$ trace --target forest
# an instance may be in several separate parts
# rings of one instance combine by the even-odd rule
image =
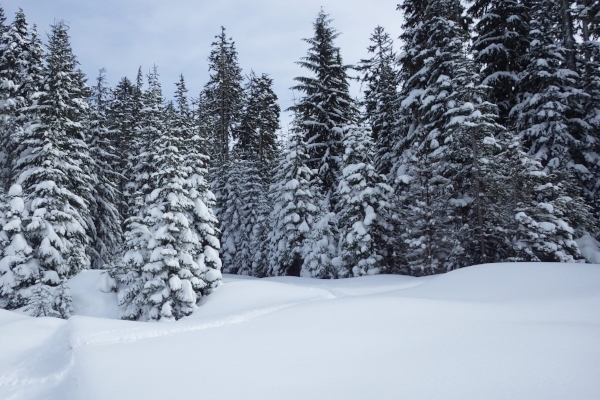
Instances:
[[[593,0],[473,0],[466,6],[459,0],[402,0],[397,11],[403,32],[396,42],[380,25],[374,29],[364,58],[353,65],[344,63],[333,18],[321,9],[313,22],[313,36],[303,39],[307,54],[298,61],[305,74],[295,78],[296,101],[289,110],[295,115],[289,130],[280,128],[281,108],[268,73],[243,72],[234,41],[223,27],[216,35],[206,64],[211,76],[200,93],[189,96],[184,77],[164,91],[157,66],[110,86],[102,69],[92,80],[85,77],[71,48],[68,23],[56,21],[45,41],[21,10],[11,19],[0,13],[0,308],[24,311],[30,315],[68,318],[74,313],[68,280],[87,269],[103,269],[110,289],[117,292],[123,319],[147,321],[178,320],[191,314],[200,300],[222,286],[222,273],[263,277],[286,276],[331,279],[387,274],[419,276],[438,274],[478,264],[509,262],[586,262],[576,240],[587,236],[600,238],[600,2]],[[363,87],[359,99],[349,93],[353,78]]]

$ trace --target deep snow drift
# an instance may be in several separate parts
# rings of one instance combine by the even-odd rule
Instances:
[[[86,271],[70,281],[77,315],[66,321],[50,318],[31,318],[0,309],[0,399],[124,399],[262,399],[463,399],[600,399],[600,265],[578,264],[495,264],[467,268],[439,276],[420,278],[386,275],[330,281],[286,277],[261,280],[225,275],[225,285],[203,301],[195,314],[176,323],[142,323],[117,320],[116,294],[98,291],[102,285],[99,271]]]

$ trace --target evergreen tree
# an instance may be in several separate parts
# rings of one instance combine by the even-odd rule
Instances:
[[[144,92],[143,87],[143,76],[141,66],[138,70],[136,81],[132,89],[130,100],[131,104],[125,111],[130,113],[133,124],[123,126],[124,130],[121,131],[127,144],[121,143],[121,147],[125,147],[125,156],[122,162],[125,166],[122,187],[124,210],[122,214],[125,220],[134,215],[138,209],[136,202],[139,188],[143,187],[146,176],[142,171],[144,152],[152,139],[149,132],[160,128],[160,106],[163,100],[154,99],[156,92],[162,92],[158,80],[158,73],[155,65],[148,77],[149,87]]]
[[[178,84],[175,98],[176,110],[175,116],[172,122],[172,128],[176,136],[180,136],[183,141],[183,149],[179,149],[184,161],[184,167],[189,176],[190,192],[190,197],[194,203],[194,226],[202,252],[199,257],[199,265],[204,265],[208,272],[204,275],[207,285],[202,289],[201,294],[208,294],[220,285],[220,271],[222,264],[219,255],[220,243],[218,237],[218,222],[213,210],[215,206],[216,198],[210,190],[208,182],[208,168],[210,161],[207,148],[207,140],[194,130],[193,114],[190,109],[187,97],[187,89],[182,75]]]
[[[303,258],[304,260],[300,276],[306,277],[326,279],[332,279],[342,277],[346,275],[344,270],[340,271],[341,267],[338,252],[338,244],[337,238],[339,234],[337,227],[337,218],[335,213],[331,212],[325,212],[326,207],[321,205],[319,208],[320,212],[315,215],[314,220],[315,221],[306,238],[303,251]]]
[[[362,82],[366,84],[363,102],[366,118],[369,122],[376,151],[376,156],[374,161],[376,170],[381,174],[388,175],[393,165],[394,124],[398,116],[397,90],[398,84],[398,73],[395,69],[396,55],[393,49],[393,42],[382,26],[377,26],[370,39],[372,43],[368,48],[368,52],[373,55],[370,59],[362,60],[358,69],[363,72]]]
[[[41,283],[57,287],[63,280],[90,266],[89,253],[90,237],[94,237],[93,226],[88,225],[91,221],[89,205],[93,200],[91,196],[93,180],[89,173],[92,164],[84,138],[82,121],[87,111],[87,92],[81,71],[75,70],[77,62],[70,48],[66,25],[60,22],[52,26],[46,61],[44,91],[39,94],[39,110],[41,122],[27,128],[18,149],[21,156],[16,165],[19,174],[18,183],[22,186],[25,209],[23,221],[27,238],[39,263]],[[68,297],[63,298],[68,302]]]
[[[141,88],[135,85],[125,76],[112,91],[112,95],[106,109],[108,128],[115,133],[111,136],[111,143],[116,152],[117,159],[114,165],[115,170],[120,172],[118,179],[117,204],[121,221],[123,221],[128,218],[128,207],[127,186],[130,176],[128,168],[131,154],[135,154],[136,149],[133,145],[134,141],[134,135],[137,130],[140,123],[139,113],[141,110],[141,104],[136,104],[136,98],[141,101],[141,96],[137,95]]]
[[[221,237],[221,257],[224,267],[225,273],[238,273],[238,266],[234,261],[239,250],[238,248],[243,240],[241,232],[243,228],[241,216],[243,205],[242,185],[248,179],[243,168],[242,160],[232,157],[222,170],[225,175],[221,178],[225,183],[219,199],[220,204],[218,213],[220,225]]]
[[[233,133],[237,141],[225,172],[228,180],[224,192],[224,208],[220,218],[223,234],[223,258],[227,272],[242,274],[265,275],[268,263],[266,248],[266,240],[269,209],[266,203],[266,188],[273,162],[277,149],[276,132],[279,127],[279,116],[280,110],[277,104],[277,98],[272,89],[272,80],[266,74],[259,77],[252,73],[245,88],[245,103],[241,113],[240,123]]]
[[[343,64],[340,55],[340,49],[334,45],[334,41],[340,34],[330,25],[331,21],[324,12],[320,11],[313,25],[315,33],[312,38],[304,39],[310,46],[307,56],[297,63],[315,75],[295,78],[298,85],[291,88],[304,94],[290,110],[295,112],[299,122],[298,129],[302,130],[308,146],[309,161],[308,167],[317,171],[319,189],[335,202],[331,195],[335,191],[340,175],[343,147],[342,128],[357,119],[357,110],[354,102],[349,93],[349,85],[347,71],[350,67]]]
[[[23,139],[23,132],[28,125],[37,123],[37,111],[34,105],[36,95],[41,89],[43,78],[42,65],[43,52],[41,43],[34,28],[30,28],[21,9],[16,15],[13,23],[8,27],[0,28],[4,32],[0,38],[0,82],[0,114],[2,118],[0,125],[0,183],[6,192],[15,181],[14,165],[18,158],[16,151],[18,143]]]
[[[154,142],[164,130],[164,110],[161,84],[158,79],[158,71],[155,65],[147,77],[148,87],[144,92],[141,100],[142,108],[139,115],[140,122],[135,131],[132,145],[134,150],[129,156],[127,176],[130,177],[126,187],[129,207],[128,215],[136,216],[145,203],[145,198],[152,190],[149,183],[150,175],[153,170],[152,155],[155,150],[152,146]],[[138,77],[137,88],[142,85]]]
[[[385,177],[375,171],[372,161],[372,151],[370,133],[361,126],[352,125],[345,128],[344,139],[345,153],[343,157],[343,164],[342,177],[338,187],[340,240],[341,276],[354,276],[371,275],[388,271],[386,263],[387,256],[386,252],[387,248],[389,200],[392,190],[387,184]]]
[[[565,183],[558,177],[545,173],[540,162],[529,157],[523,149],[519,137],[508,137],[505,141],[505,148],[498,156],[503,160],[502,167],[504,178],[500,183],[504,188],[500,199],[505,207],[507,220],[502,223],[506,237],[509,241],[507,250],[502,261],[524,261],[571,262],[582,258],[573,236],[574,231],[570,219],[576,212],[585,208],[578,200],[569,198],[565,192]]]
[[[255,268],[263,268],[266,261],[263,247],[266,219],[267,212],[264,185],[261,175],[257,156],[249,154],[235,154],[230,160],[228,170],[227,195],[221,221],[223,234],[222,238],[223,246],[222,256],[225,267],[225,271],[242,275],[255,275]]]
[[[468,36],[460,2],[453,0],[446,0],[422,8],[420,3],[406,1],[402,6],[409,15],[405,36],[407,40],[402,71],[406,79],[401,98],[401,121],[407,123],[396,148],[401,156],[395,169],[400,219],[405,224],[398,239],[405,247],[403,263],[408,267],[402,271],[418,275],[442,272],[460,267],[493,260],[502,235],[496,229],[496,222],[501,216],[492,196],[497,165],[495,155],[497,149],[495,136],[504,129],[496,123],[495,106],[486,100],[488,87],[478,84],[480,80],[472,61],[464,52]]]
[[[475,35],[473,46],[475,62],[482,67],[481,73],[482,83],[490,87],[489,101],[498,106],[499,122],[507,127],[510,121],[509,112],[516,103],[518,86],[520,75],[526,67],[527,54],[529,43],[528,35],[530,30],[530,13],[528,2],[520,0],[474,0],[473,4],[469,10],[470,15],[478,21],[474,27]]]
[[[0,299],[4,299],[6,303],[5,308],[10,309],[20,308],[28,303],[28,288],[33,285],[40,276],[39,263],[34,257],[33,250],[26,237],[22,217],[25,207],[22,197],[22,189],[20,185],[13,185],[9,191],[4,217],[0,221],[2,228],[0,235],[0,257]]]
[[[279,122],[280,108],[277,102],[277,97],[272,88],[273,84],[273,80],[266,74],[259,76],[252,72],[245,87],[245,104],[241,112],[240,125],[235,131],[235,138],[237,139],[236,148],[246,153],[255,153],[261,165],[264,167],[268,166],[275,158],[277,147],[276,133],[279,128]]]
[[[398,200],[403,230],[397,242],[401,250],[395,256],[401,259],[393,261],[401,266],[396,266],[396,272],[418,276],[438,273],[444,271],[444,264],[451,251],[448,243],[452,238],[454,233],[448,224],[446,214],[447,199],[444,188],[451,183],[434,168],[439,165],[428,158],[428,154],[416,145],[413,151],[404,153],[403,157],[406,161],[402,168],[403,175],[398,177],[402,184],[399,189],[400,193]]]
[[[275,276],[289,275],[294,276],[299,276],[302,269],[305,244],[308,235],[315,222],[319,210],[315,202],[312,184],[313,172],[307,165],[309,158],[306,142],[300,129],[295,129],[292,133],[286,148],[281,154],[275,172],[274,182],[270,190],[269,199],[273,207],[271,215],[272,231],[269,235],[269,257],[270,263],[268,275]]]
[[[576,183],[568,190],[571,197],[579,198],[586,188],[592,188],[595,184],[593,160],[586,156],[594,140],[588,134],[588,127],[584,120],[583,105],[589,96],[581,90],[582,83],[570,60],[572,51],[564,43],[570,43],[562,28],[564,21],[560,19],[562,3],[544,0],[533,1],[530,37],[529,63],[520,80],[520,88],[519,103],[512,109],[511,114],[515,121],[517,129],[530,156],[539,159],[548,174],[573,174]]]
[[[30,302],[26,309],[32,317],[59,317],[61,314],[54,309],[54,296],[49,286],[42,284],[33,288],[30,298]]]
[[[96,232],[96,239],[92,246],[96,255],[92,261],[92,267],[98,269],[103,268],[110,263],[117,252],[122,241],[121,216],[118,210],[119,200],[118,184],[120,180],[120,175],[117,171],[120,161],[112,142],[116,132],[110,129],[107,116],[108,95],[109,91],[105,84],[104,70],[100,70],[92,98],[86,124],[88,132],[88,144],[93,164],[95,183],[93,187],[94,202],[92,211],[92,215]]]
[[[209,293],[220,284],[220,261],[217,254],[218,244],[215,237],[209,234],[208,226],[199,232],[198,228],[215,221],[201,196],[209,195],[199,187],[201,171],[192,171],[185,159],[186,153],[184,149],[190,139],[181,118],[186,112],[185,86],[182,81],[178,87],[178,110],[173,104],[163,109],[161,89],[155,72],[149,76],[149,88],[146,94],[146,102],[154,108],[145,107],[152,123],[143,131],[147,138],[153,138],[140,159],[148,162],[144,169],[147,179],[138,194],[137,204],[141,204],[137,215],[128,220],[124,258],[113,273],[123,286],[119,293],[119,302],[124,308],[122,317],[126,319],[163,320],[179,319],[191,313],[200,297]]]
[[[585,164],[589,169],[592,176],[586,183],[584,190],[585,196],[595,215],[599,228],[600,226],[600,5],[596,2],[589,0],[580,0],[578,17],[581,22],[581,31],[583,42],[580,46],[580,58],[581,62],[580,71],[582,76],[584,92],[589,96],[584,105],[585,122],[587,123],[587,134],[586,138],[587,144],[583,156],[587,163]],[[600,228],[595,229],[600,233]]]
[[[229,159],[229,142],[233,135],[234,129],[239,121],[243,98],[243,94],[241,69],[238,62],[235,45],[231,38],[227,38],[224,27],[221,27],[221,33],[215,37],[216,41],[212,43],[212,49],[208,59],[209,63],[210,78],[204,89],[206,100],[207,113],[211,115],[213,120],[211,138],[215,144],[215,153],[211,155],[214,162],[221,164]]]

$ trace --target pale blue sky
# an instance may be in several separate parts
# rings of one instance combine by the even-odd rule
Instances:
[[[207,59],[212,41],[223,25],[236,43],[240,63],[245,72],[269,73],[274,79],[276,92],[283,110],[292,104],[293,98],[292,87],[294,76],[307,73],[293,63],[306,54],[307,46],[301,39],[312,36],[312,23],[321,7],[334,19],[333,26],[343,34],[337,40],[345,63],[354,64],[367,55],[370,34],[377,25],[383,25],[395,40],[400,34],[401,14],[396,8],[397,0],[358,1],[354,0],[183,0],[160,1],[153,0],[0,0],[10,22],[20,6],[31,24],[36,23],[41,33],[49,32],[49,24],[61,19],[69,22],[73,48],[91,85],[100,68],[106,68],[110,85],[115,85],[122,76],[134,78],[140,64],[146,73],[155,62],[158,67],[165,96],[170,98],[179,74],[184,73],[191,96],[196,97],[208,78]],[[282,123],[286,124],[289,118],[283,115]],[[358,90],[354,86],[353,92],[357,96]]]

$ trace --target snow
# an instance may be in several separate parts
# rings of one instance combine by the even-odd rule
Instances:
[[[116,294],[101,292],[102,271],[84,271],[69,281],[76,315],[67,321],[51,318],[32,318],[0,309],[0,395],[2,399],[96,400],[193,398],[197,392],[204,399],[443,399],[600,399],[600,346],[600,264],[513,263],[475,266],[440,275],[418,278],[388,274],[336,280],[284,277],[260,279],[224,274],[224,284],[209,296],[203,297],[192,315],[177,322],[163,323],[119,321]]]
[[[585,257],[587,261],[591,263],[600,264],[600,242],[596,240],[588,235],[576,240],[576,242],[580,250],[581,254]]]

